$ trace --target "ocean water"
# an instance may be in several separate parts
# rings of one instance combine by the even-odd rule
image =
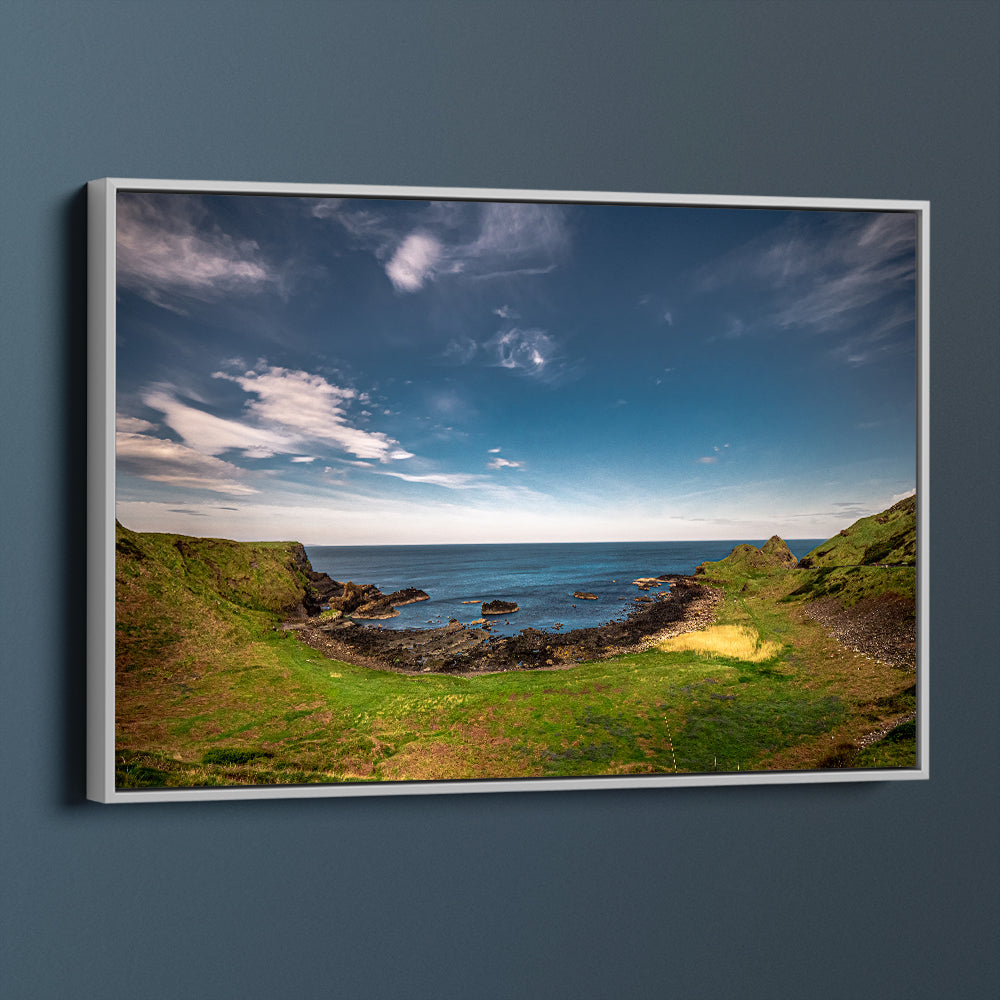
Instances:
[[[643,593],[631,582],[636,579],[670,573],[691,574],[700,563],[724,558],[741,540],[668,542],[471,544],[383,546],[310,546],[306,549],[313,567],[342,582],[373,583],[385,594],[408,587],[423,589],[431,599],[399,608],[400,616],[377,623],[389,629],[430,627],[445,624],[453,618],[467,624],[481,617],[481,602],[497,599],[518,603],[518,612],[502,616],[487,616],[495,634],[511,635],[527,627],[550,629],[559,622],[565,630],[599,625],[625,615],[634,606],[632,600]],[[825,539],[788,540],[789,547],[799,559]],[[573,599],[573,591],[594,593],[598,600]],[[745,540],[760,547],[764,540]]]

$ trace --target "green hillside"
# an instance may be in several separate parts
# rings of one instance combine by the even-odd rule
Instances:
[[[695,573],[696,577],[703,578],[702,582],[724,585],[739,579],[744,580],[774,575],[796,566],[797,562],[784,540],[775,534],[760,548],[744,543],[736,546],[726,558],[716,561],[707,561],[696,568]]]
[[[707,566],[701,578],[725,590],[712,627],[700,629],[700,643],[664,642],[650,649],[558,670],[515,671],[478,675],[405,674],[327,657],[298,640],[287,621],[318,610],[312,571],[302,546],[294,542],[253,543],[134,532],[118,526],[116,568],[116,753],[119,788],[290,783],[460,779],[818,768],[826,766],[913,766],[913,740],[894,737],[892,754],[855,752],[864,737],[913,709],[913,674],[845,647],[803,612],[805,595],[782,602],[796,586],[843,570],[794,568],[794,558],[779,538]]]
[[[799,562],[800,580],[787,599],[815,599],[834,595],[844,606],[852,606],[865,599],[874,599],[887,594],[892,594],[912,603],[915,612],[916,586],[916,496],[910,496],[878,514],[861,519],[815,548]]]
[[[914,566],[916,562],[916,495],[904,499],[881,513],[861,519],[811,551],[800,562],[801,567],[818,569],[842,566],[902,565]]]

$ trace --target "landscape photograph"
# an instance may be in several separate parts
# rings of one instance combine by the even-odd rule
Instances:
[[[891,203],[858,207],[516,193],[222,190],[121,185],[110,200],[113,400],[113,694],[114,789],[121,791],[377,785],[390,789],[437,783],[634,782],[713,776],[731,783],[764,775],[903,775],[920,767],[918,485],[921,481],[921,238],[919,212]]]

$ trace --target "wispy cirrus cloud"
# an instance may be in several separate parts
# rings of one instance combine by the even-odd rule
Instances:
[[[231,463],[199,451],[185,444],[154,436],[119,430],[116,434],[116,459],[118,472],[180,488],[203,490],[231,495],[255,495],[260,491],[248,482],[246,471]]]
[[[411,483],[428,484],[456,490],[467,490],[479,488],[485,483],[486,477],[477,474],[463,473],[430,472],[422,473],[408,473],[391,470],[381,470],[380,474],[390,476]]]
[[[544,331],[537,329],[511,327],[500,331],[483,345],[496,366],[532,375],[542,375],[557,357],[556,345],[552,337]]]
[[[555,337],[544,330],[532,327],[504,326],[492,336],[480,341],[467,337],[451,339],[441,356],[448,363],[461,365],[474,364],[504,369],[517,375],[529,377],[545,383],[557,384],[573,376],[574,369],[566,360],[564,352]]]
[[[740,322],[738,330],[727,329],[726,336],[743,334],[762,324],[772,327],[825,332],[845,330],[860,323],[872,306],[883,309],[893,296],[904,302],[855,335],[853,342],[837,349],[846,363],[864,364],[878,354],[871,346],[906,324],[912,324],[915,314],[912,298],[907,299],[916,279],[916,233],[914,217],[907,213],[872,213],[846,213],[822,226],[798,217],[732,252],[697,274],[697,286],[706,293],[752,281],[771,292],[769,309],[753,323]]]
[[[317,219],[331,219],[337,222],[351,235],[366,244],[378,244],[391,237],[391,232],[387,227],[385,219],[378,211],[371,208],[367,202],[340,198],[328,198],[311,202],[310,214]]]
[[[519,274],[543,274],[551,271],[570,242],[564,206],[550,204],[512,203],[430,202],[408,219],[377,208],[377,200],[360,207],[350,199],[331,199],[316,203],[310,211],[314,217],[335,221],[352,235],[360,247],[374,254],[397,293],[412,294],[447,276],[460,275],[479,280]]]
[[[560,384],[575,377],[577,370],[567,358],[557,339],[545,330],[534,328],[508,327],[500,330],[480,346],[482,362],[489,366],[502,368],[517,375],[531,378],[550,385]]]
[[[187,299],[205,302],[217,300],[230,293],[253,294],[269,289],[281,291],[282,277],[277,268],[267,261],[255,241],[236,239],[200,213],[198,200],[187,196],[145,193],[119,193],[116,208],[117,245],[116,274],[118,286],[135,293],[155,304],[179,312],[184,312]]]

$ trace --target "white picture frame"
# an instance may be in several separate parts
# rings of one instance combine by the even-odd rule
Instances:
[[[117,803],[381,795],[638,788],[905,780],[929,778],[929,202],[915,200],[802,198],[320,184],[300,184],[105,178],[88,183],[88,294],[88,620],[87,651],[88,799],[105,803]],[[118,207],[122,198],[143,194],[168,195],[179,198],[255,198],[262,211],[288,199],[339,199],[369,206],[389,202],[486,204],[558,206],[584,214],[593,206],[632,207],[642,211],[676,208],[711,213],[734,210],[744,212],[841,213],[846,220],[866,213],[895,214],[912,218],[915,236],[912,265],[913,307],[911,324],[915,364],[914,463],[916,498],[916,670],[916,764],[911,767],[884,767],[563,775],[434,780],[390,780],[131,788],[116,785],[116,483],[116,415],[120,409],[117,360],[120,296],[134,295],[137,285],[121,285]],[[161,298],[160,306],[176,318],[178,310],[198,308],[196,295],[182,307]],[[224,462],[226,452],[217,450],[211,457]],[[175,432],[170,440],[182,443]]]

